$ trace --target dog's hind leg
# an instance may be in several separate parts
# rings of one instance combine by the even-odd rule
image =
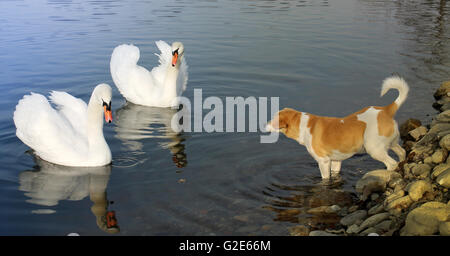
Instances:
[[[397,166],[397,162],[389,156],[387,150],[381,147],[373,148],[372,148],[369,150],[366,146],[367,153],[373,158],[384,163],[387,168],[387,170],[394,170]]]
[[[331,163],[331,175],[333,176],[337,176],[339,174],[341,167],[341,161],[332,160]]]
[[[392,144],[390,149],[398,156],[400,162],[405,160],[406,154],[405,150],[396,142]]]
[[[318,160],[319,168],[321,173],[322,179],[329,179],[330,177],[330,172],[331,160],[328,158],[319,158]]]

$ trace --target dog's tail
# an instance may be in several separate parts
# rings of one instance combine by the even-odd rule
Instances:
[[[392,89],[396,89],[399,91],[399,95],[395,101],[393,101],[397,104],[397,109],[403,104],[406,99],[408,94],[409,88],[408,84],[406,83],[404,79],[398,76],[392,76],[390,77],[389,77],[384,80],[382,85],[381,96],[385,95],[388,90]]]

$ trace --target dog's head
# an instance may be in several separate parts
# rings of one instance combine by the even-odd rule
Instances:
[[[297,139],[299,135],[299,128],[300,122],[301,112],[295,110],[290,108],[285,108],[275,114],[273,119],[266,124],[266,130],[272,132],[280,132],[291,138]]]

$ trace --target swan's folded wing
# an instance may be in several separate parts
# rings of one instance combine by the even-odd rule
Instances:
[[[137,64],[140,57],[140,52],[138,47],[130,44],[123,44],[116,47],[111,55],[110,68],[112,79],[122,95],[129,101],[139,104],[143,104],[151,91],[153,87],[153,78],[150,72],[145,68]]]
[[[19,102],[16,107],[13,117],[16,128],[16,135],[28,146],[35,150],[36,154],[45,160],[60,164],[64,164],[66,159],[76,159],[87,150],[87,138],[77,136],[72,125],[55,110],[51,106],[48,101],[43,95],[31,93],[31,95],[25,95]]]
[[[155,55],[159,57],[159,61],[160,65],[156,67],[154,67],[151,71],[152,74],[154,79],[156,79],[159,84],[163,84],[166,73],[167,68],[171,63],[172,53],[172,49],[170,45],[165,42],[161,40],[160,41],[156,41],[156,44],[159,50],[160,50],[160,54],[155,53]]]
[[[87,123],[87,105],[84,101],[69,94],[65,92],[56,91],[52,91],[49,97],[52,103],[54,103],[62,116],[67,119],[68,122],[73,126],[74,130],[84,136],[87,136],[87,129],[86,131]]]
[[[153,76],[158,82],[159,84],[163,84],[166,74],[167,68],[171,65],[172,55],[172,49],[170,45],[165,42],[160,40],[156,42],[156,44],[161,53],[159,54],[154,54],[159,57],[159,61],[160,65],[157,67],[153,68],[151,72]],[[183,57],[179,69],[179,73],[177,79],[177,95],[181,95],[186,89],[186,85],[188,80],[188,66],[186,62],[186,58]]]

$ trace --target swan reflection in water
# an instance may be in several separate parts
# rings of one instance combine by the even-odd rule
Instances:
[[[93,203],[91,210],[95,216],[97,226],[102,230],[108,233],[114,234],[120,231],[114,211],[108,211],[109,203],[107,199],[106,190],[111,171],[111,165],[96,167],[72,167],[57,165],[43,160],[38,157],[34,157],[36,164],[33,170],[22,171],[19,175],[19,181],[20,183],[19,190],[24,191],[26,196],[30,198],[27,202],[43,206],[56,206],[62,200],[78,201],[83,199],[89,195],[90,199]],[[45,210],[35,210],[34,213],[53,213],[55,210],[47,209]]]
[[[187,164],[187,160],[185,152],[185,146],[182,142],[186,139],[181,134],[174,131],[171,127],[171,121],[173,116],[177,114],[177,110],[169,108],[160,108],[137,105],[129,102],[126,102],[121,108],[116,111],[115,116],[115,126],[116,138],[120,139],[127,148],[127,150],[132,151],[134,155],[146,154],[143,149],[145,144],[142,140],[147,139],[157,139],[158,145],[165,149],[169,149],[172,155],[172,160],[178,168],[184,168]]]

